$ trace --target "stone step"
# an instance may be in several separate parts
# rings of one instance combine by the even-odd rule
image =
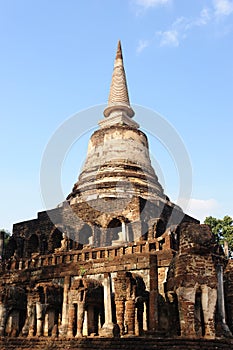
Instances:
[[[233,349],[233,340],[207,340],[201,339],[197,340],[179,339],[181,338],[171,339],[145,338],[137,337],[139,338],[87,338],[66,340],[58,339],[54,340],[50,338],[33,338],[29,339],[20,337],[16,338],[0,338],[0,350],[31,350],[33,349],[50,350],[60,349],[65,350],[74,349],[78,350],[82,349],[89,350],[163,350],[213,350],[228,350]]]

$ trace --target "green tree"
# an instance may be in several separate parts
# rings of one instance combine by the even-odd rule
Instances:
[[[6,246],[9,240],[10,236],[11,235],[9,231],[5,229],[0,229],[0,233],[2,233],[3,231],[4,235],[4,246]]]
[[[209,225],[217,240],[219,244],[223,245],[225,240],[228,243],[229,253],[230,256],[233,257],[233,220],[230,216],[226,215],[223,219],[218,219],[214,217],[210,216],[205,219],[204,223],[208,225]]]

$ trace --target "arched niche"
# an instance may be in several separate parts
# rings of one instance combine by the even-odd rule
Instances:
[[[92,233],[92,229],[88,224],[84,224],[84,225],[79,232],[79,243],[85,245],[90,244],[91,242]]]
[[[29,256],[33,253],[39,253],[39,239],[37,235],[36,234],[32,234],[28,240],[27,249],[28,254]]]
[[[61,242],[63,238],[63,233],[57,228],[52,232],[50,242],[50,247],[49,247],[52,252],[56,249],[61,247]]]
[[[115,241],[121,240],[122,230],[122,223],[119,219],[115,218],[109,222],[108,227],[106,239],[106,245],[112,245],[112,242]]]
[[[155,226],[155,234],[156,238],[160,237],[165,231],[166,228],[165,225],[164,221],[162,219],[158,219],[158,220]]]

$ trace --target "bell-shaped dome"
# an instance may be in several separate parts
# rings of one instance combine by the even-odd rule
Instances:
[[[143,132],[138,129],[139,125],[132,119],[134,112],[130,105],[120,42],[119,41],[113,72],[108,104],[104,112],[105,118],[99,122],[100,129],[94,132],[89,142],[87,157],[78,181],[74,186],[72,192],[67,198],[71,205],[79,202],[103,198],[126,198],[135,196],[147,199],[165,199],[165,195],[156,175],[151,165],[149,154],[147,137]]]
[[[71,204],[85,200],[91,200],[99,198],[113,197],[118,198],[125,198],[129,196],[139,196],[145,198],[157,199],[165,196],[163,190],[153,169],[150,160],[146,135],[141,131],[126,125],[114,125],[109,127],[98,130],[93,134],[89,142],[87,157],[78,181],[74,186],[73,190],[69,198]]]

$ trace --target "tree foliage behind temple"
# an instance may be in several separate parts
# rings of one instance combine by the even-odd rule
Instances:
[[[214,217],[210,216],[206,218],[204,222],[205,224],[209,225],[217,240],[221,245],[224,245],[225,240],[228,244],[229,252],[229,256],[233,258],[233,220],[230,216],[226,215],[223,219],[218,219]]]

